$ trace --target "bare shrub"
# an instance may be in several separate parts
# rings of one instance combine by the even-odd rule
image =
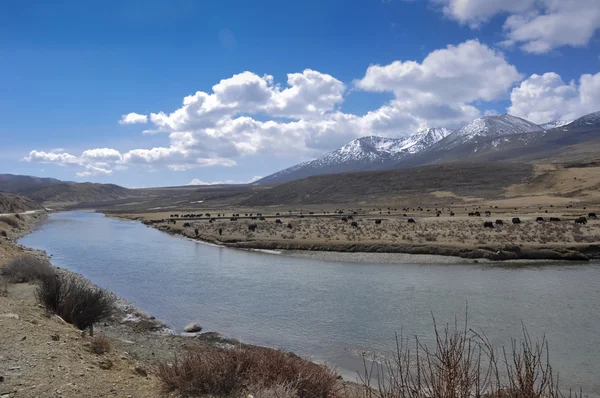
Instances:
[[[109,339],[102,333],[97,336],[93,337],[90,343],[90,350],[96,354],[101,355],[105,353],[110,352],[111,348],[111,344]]]
[[[14,228],[18,228],[20,225],[18,221],[12,216],[0,216],[0,222],[2,222]]]
[[[30,254],[26,254],[19,257],[6,264],[0,273],[11,283],[24,283],[40,279],[46,276],[54,275],[54,271],[49,263]]]
[[[524,327],[521,342],[513,339],[511,349],[502,348],[502,359],[485,335],[469,329],[466,320],[463,328],[446,326],[441,332],[438,328],[434,318],[435,348],[430,350],[416,336],[413,343],[402,337],[396,337],[396,351],[393,357],[377,362],[363,352],[364,373],[360,376],[361,385],[358,391],[353,391],[353,396],[368,398],[464,398],[473,397],[496,398],[561,398],[565,396],[559,389],[558,377],[554,377],[550,363],[548,345],[545,337],[534,343]],[[582,397],[582,393],[576,394],[569,393],[568,397]]]
[[[208,395],[228,397],[247,392],[247,385],[255,389],[271,389],[281,385],[296,391],[298,396],[316,398],[325,397],[334,390],[337,383],[337,374],[327,367],[309,362],[291,354],[280,351],[267,349],[234,349],[232,350],[200,351],[190,352],[181,358],[176,358],[172,364],[161,363],[158,368],[157,374],[162,383],[165,390],[169,392],[176,391],[185,396],[192,395]]]
[[[43,277],[36,291],[36,299],[49,311],[58,315],[67,322],[73,324],[81,330],[92,327],[97,322],[110,316],[114,308],[115,297],[105,290],[97,287],[93,286],[84,280],[76,276],[68,274],[59,274]]]

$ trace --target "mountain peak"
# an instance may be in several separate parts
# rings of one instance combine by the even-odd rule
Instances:
[[[494,137],[538,131],[542,130],[542,127],[535,124],[524,119],[506,114],[505,115],[485,116],[475,119],[462,128],[457,131],[454,135],[472,138],[477,136]]]
[[[401,138],[390,138],[371,135],[355,139],[338,149],[328,153],[317,159],[299,164],[261,179],[259,183],[277,183],[319,174],[347,172],[378,169],[390,167],[403,157],[419,152],[432,145],[452,132],[451,130],[443,128],[427,128],[419,131],[409,137]]]
[[[592,113],[591,113],[581,117],[575,120],[572,124],[579,127],[587,127],[591,126],[598,125],[600,124],[600,111]]]

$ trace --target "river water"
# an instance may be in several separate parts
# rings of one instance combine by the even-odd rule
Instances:
[[[546,336],[549,341],[552,361],[564,384],[583,389],[590,396],[600,396],[600,269],[599,263],[459,264],[410,262],[399,264],[374,264],[331,262],[223,248],[169,235],[134,221],[121,221],[90,212],[65,212],[51,215],[41,227],[19,241],[24,245],[45,250],[52,255],[53,264],[82,274],[97,284],[115,292],[179,331],[190,321],[199,321],[206,331],[214,331],[247,343],[285,349],[314,360],[329,363],[347,377],[356,374],[362,364],[354,352],[361,351],[389,352],[394,346],[394,334],[417,335],[425,341],[432,341],[432,312],[439,324],[463,319],[467,302],[470,327],[483,330],[497,345],[510,343],[510,337],[521,337],[522,321],[532,336]]]

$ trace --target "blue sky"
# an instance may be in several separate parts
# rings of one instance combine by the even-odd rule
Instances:
[[[194,182],[249,181],[332,150],[357,137],[366,135],[405,136],[425,127],[457,127],[480,115],[507,112],[540,123],[556,119],[571,119],[600,109],[600,3],[595,0],[505,0],[472,0],[240,1],[124,1],[6,1],[0,8],[0,172],[56,177],[64,180],[110,182],[132,187],[178,185]]]

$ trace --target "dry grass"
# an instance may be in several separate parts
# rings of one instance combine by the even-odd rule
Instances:
[[[63,320],[76,326],[81,330],[93,327],[93,324],[108,317],[112,314],[114,307],[115,297],[105,290],[91,285],[84,280],[73,275],[67,274],[60,274],[43,277],[36,291],[36,299],[49,311],[60,316]]]
[[[208,395],[224,397],[229,397],[252,392],[249,390],[269,390],[273,393],[279,388],[288,393],[285,397],[295,396],[320,398],[326,397],[335,390],[337,383],[337,373],[327,367],[309,362],[291,354],[275,350],[265,349],[232,349],[224,350],[191,352],[180,358],[176,358],[172,364],[163,363],[159,365],[157,374],[167,392],[175,391],[184,396]]]
[[[474,397],[497,398],[561,398],[565,396],[559,385],[558,375],[554,374],[550,362],[547,342],[544,336],[541,340],[533,341],[525,329],[521,341],[513,340],[510,348],[495,349],[485,335],[469,329],[466,321],[462,329],[455,324],[452,329],[447,325],[443,330],[439,330],[434,319],[435,347],[431,349],[425,345],[417,338],[411,341],[402,337],[396,338],[396,352],[394,356],[380,361],[372,360],[367,354],[363,354],[364,372],[361,378],[362,384],[358,391],[354,390],[348,395],[358,398],[465,398]],[[569,391],[569,397],[582,397],[582,393],[574,394]]]
[[[17,220],[15,216],[0,216],[0,222],[2,222],[12,227],[13,228],[18,228],[20,225],[19,221]]]
[[[2,276],[12,283],[23,283],[41,279],[41,278],[54,275],[54,271],[49,263],[32,255],[27,254],[19,257],[13,260],[4,266],[1,271]]]
[[[111,344],[109,339],[105,335],[101,333],[91,339],[90,346],[90,350],[94,353],[100,355],[110,352],[111,348]]]

